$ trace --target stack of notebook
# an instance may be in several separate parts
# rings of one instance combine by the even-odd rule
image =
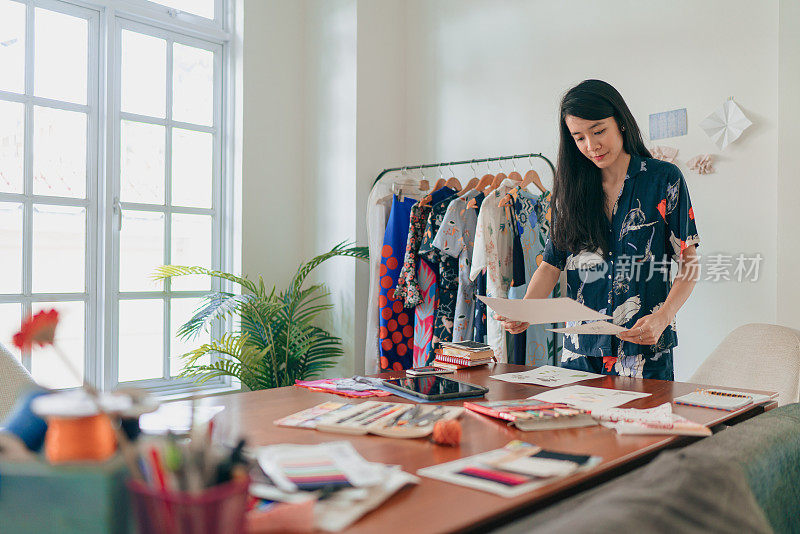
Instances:
[[[459,342],[441,342],[439,348],[435,349],[435,356],[434,365],[446,368],[455,369],[461,369],[484,365],[494,361],[494,353],[490,346],[485,344],[473,341],[461,341]]]
[[[565,428],[575,428],[596,425],[597,423],[587,411],[571,407],[564,404],[543,402],[531,399],[513,400],[482,402],[464,402],[464,408],[488,416],[508,421],[522,431],[547,430]]]

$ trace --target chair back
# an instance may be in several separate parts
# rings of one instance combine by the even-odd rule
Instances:
[[[775,391],[779,392],[778,405],[800,402],[800,332],[791,328],[769,324],[754,323],[740,326],[727,335],[690,378],[689,382],[726,387],[736,387],[752,389]]]
[[[0,422],[4,419],[13,406],[20,392],[35,387],[35,382],[29,373],[6,347],[0,344]]]

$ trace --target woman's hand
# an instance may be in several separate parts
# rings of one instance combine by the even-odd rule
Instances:
[[[505,330],[512,334],[516,334],[520,333],[524,331],[528,328],[529,324],[524,322],[516,321],[512,321],[505,317],[495,314],[495,319],[501,322],[502,325]]]
[[[671,320],[665,313],[658,311],[655,313],[642,317],[628,330],[621,332],[616,336],[623,340],[642,345],[656,345],[666,327],[670,324]]]

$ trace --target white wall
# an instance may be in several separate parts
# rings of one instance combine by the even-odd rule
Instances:
[[[295,271],[303,255],[305,225],[302,209],[305,198],[305,133],[304,128],[305,106],[305,5],[291,0],[264,1],[260,0],[245,0],[244,5],[243,83],[242,214],[242,272],[252,278],[262,275],[267,284],[284,283]]]
[[[800,239],[797,234],[800,227],[800,212],[797,208],[800,197],[800,161],[797,157],[797,129],[800,124],[800,40],[797,33],[800,28],[800,0],[781,0],[779,15],[779,62],[778,93],[779,113],[777,142],[778,150],[778,214],[777,237],[778,242],[777,259],[778,264],[777,281],[777,323],[800,329],[800,284],[797,273],[800,262]]]
[[[570,86],[586,78],[601,78],[621,91],[646,136],[649,113],[687,107],[689,135],[657,142],[680,149],[678,158],[682,163],[699,153],[720,153],[697,124],[732,95],[755,123],[740,140],[718,155],[715,174],[700,176],[681,166],[689,185],[702,241],[701,253],[747,254],[759,252],[765,257],[757,283],[700,283],[678,317],[680,346],[675,353],[676,378],[685,380],[725,335],[736,326],[753,321],[776,322],[776,287],[777,115],[778,3],[762,2],[756,11],[748,0],[679,1],[670,3],[578,0],[563,2],[456,0],[408,1],[407,103],[407,153],[410,161],[460,159],[477,156],[539,151],[556,158],[558,100]]]
[[[611,82],[623,94],[646,135],[649,113],[687,107],[689,135],[657,142],[676,147],[695,207],[704,254],[762,253],[764,259],[757,283],[700,283],[678,317],[680,346],[676,351],[676,378],[685,380],[728,331],[745,322],[779,322],[800,328],[799,287],[792,279],[793,263],[779,270],[777,259],[800,260],[800,247],[794,233],[800,218],[792,206],[800,190],[797,162],[792,157],[792,126],[797,123],[800,56],[798,4],[789,0],[757,3],[744,0],[683,0],[664,4],[622,0],[553,2],[518,0],[245,0],[244,99],[244,205],[243,266],[246,273],[262,273],[271,282],[283,283],[301,261],[340,240],[353,237],[366,244],[365,203],[373,178],[384,168],[397,165],[541,150],[555,160],[558,100],[564,91],[584,78],[595,77]],[[361,371],[368,275],[366,266],[339,259],[319,276],[333,286],[337,315],[333,325],[345,339],[348,356],[337,372]],[[721,153],[697,124],[731,95],[755,123],[740,140]],[[700,176],[686,169],[685,161],[702,152],[717,153],[716,174]],[[546,185],[551,177],[539,166]]]

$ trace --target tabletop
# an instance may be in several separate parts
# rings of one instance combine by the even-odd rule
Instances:
[[[508,498],[424,477],[419,484],[402,489],[378,508],[354,524],[347,532],[393,532],[412,528],[416,532],[449,532],[485,528],[564,495],[573,489],[607,478],[614,472],[649,458],[662,449],[690,442],[694,439],[677,436],[618,435],[614,430],[599,426],[565,429],[522,432],[502,421],[481,415],[467,410],[462,417],[462,441],[459,447],[438,446],[425,439],[391,439],[372,435],[354,436],[305,429],[277,427],[273,421],[326,401],[334,400],[338,396],[297,387],[283,388],[233,394],[208,399],[210,404],[225,406],[222,423],[247,439],[250,446],[284,443],[309,444],[342,440],[350,441],[365,460],[398,465],[413,475],[418,469],[499,448],[514,440],[522,440],[559,452],[600,456],[603,460],[594,467],[557,480],[518,497]],[[611,376],[577,382],[581,385],[644,392],[652,395],[625,404],[625,408],[648,408],[657,406],[701,387],[697,384]],[[507,364],[495,364],[473,370],[462,370],[450,375],[456,379],[490,387],[486,397],[467,400],[499,400],[522,399],[550,389],[542,386],[509,383],[491,379],[490,375],[527,370],[531,367]],[[764,411],[764,407],[748,406],[732,412],[673,404],[673,411],[695,422],[711,426]],[[395,395],[376,399],[391,402],[412,402]],[[378,376],[385,378],[399,376],[403,373],[386,373]],[[463,400],[436,403],[461,406]],[[770,394],[759,390],[741,390]]]

